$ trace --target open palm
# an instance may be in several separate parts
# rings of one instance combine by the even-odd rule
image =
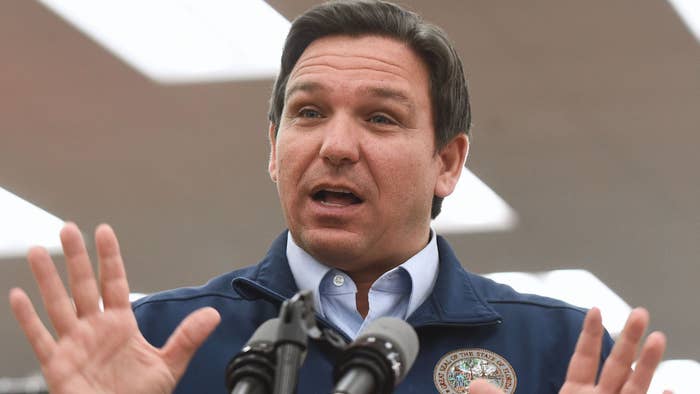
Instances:
[[[30,250],[28,260],[40,290],[44,304],[57,335],[56,340],[41,321],[25,292],[16,288],[10,291],[10,303],[14,314],[33,348],[51,392],[56,394],[95,393],[171,393],[195,351],[218,324],[220,317],[213,308],[203,308],[193,313],[184,320],[161,350],[151,346],[140,333],[130,305],[128,284],[116,237],[107,225],[99,226],[95,234],[100,270],[99,291],[80,232],[75,224],[67,224],[61,232],[61,239],[66,260],[73,303],[68,295],[47,252],[42,247]],[[99,307],[100,291],[104,304],[104,311]]]

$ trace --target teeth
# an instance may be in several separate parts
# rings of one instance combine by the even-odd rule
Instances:
[[[352,194],[352,192],[348,190],[344,189],[334,189],[331,188],[327,189],[323,189],[326,191],[334,192],[339,193]]]
[[[320,201],[322,205],[330,206],[335,207],[341,207],[346,206],[342,204],[332,203],[324,201]]]

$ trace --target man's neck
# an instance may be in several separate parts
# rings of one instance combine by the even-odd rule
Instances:
[[[343,267],[335,266],[335,268],[342,271],[351,278],[356,288],[355,302],[357,311],[364,320],[369,313],[369,291],[378,279],[387,272],[405,263],[418,253],[422,251],[431,240],[431,233],[430,231],[424,245],[409,256],[399,259],[393,259],[397,263],[384,267],[380,267],[380,264],[370,264],[370,269],[354,271],[351,269],[343,269]],[[290,234],[290,239],[295,249],[317,262],[317,263],[326,267],[333,267],[333,264],[321,263],[319,259],[312,254],[305,250],[300,248]],[[302,256],[295,261],[304,261]],[[299,272],[294,275],[299,275]],[[312,286],[316,291],[316,288]]]
[[[375,280],[369,280],[367,281],[354,281],[356,286],[357,291],[356,296],[356,305],[358,313],[365,319],[369,311],[369,291],[371,287]]]

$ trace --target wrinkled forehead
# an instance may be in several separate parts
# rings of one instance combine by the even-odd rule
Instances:
[[[427,67],[422,60],[408,45],[395,39],[379,36],[328,36],[313,41],[300,56],[290,74],[285,93],[285,100],[298,90],[321,89],[332,79],[339,80],[363,80],[394,87],[394,90],[404,87],[409,90],[418,90],[414,93],[427,93],[429,76]]]

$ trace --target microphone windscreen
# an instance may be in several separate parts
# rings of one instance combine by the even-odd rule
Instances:
[[[409,370],[416,358],[419,350],[419,341],[416,333],[412,326],[400,319],[389,317],[382,317],[370,323],[359,335],[356,341],[361,341],[367,338],[374,337],[380,338],[390,343],[394,346],[393,350],[400,354],[401,359],[405,366],[402,372],[402,376]]]
[[[268,343],[270,344],[275,342],[277,340],[280,323],[279,318],[274,318],[266,321],[258,327],[247,343],[248,346],[254,347],[259,344]]]

